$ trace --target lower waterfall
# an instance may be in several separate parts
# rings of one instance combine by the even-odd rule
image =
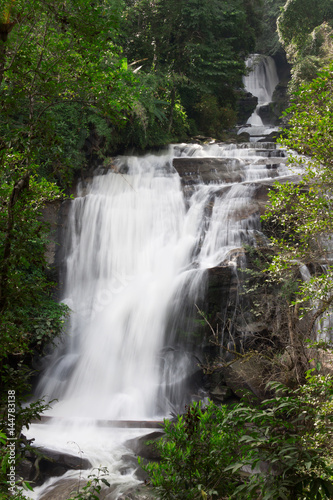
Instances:
[[[99,173],[85,185],[79,185],[76,199],[71,202],[66,243],[67,250],[63,300],[72,309],[66,333],[54,352],[45,359],[45,370],[37,388],[37,395],[57,400],[47,414],[54,417],[48,424],[32,425],[26,437],[36,439],[36,445],[74,453],[78,447],[94,466],[104,465],[108,467],[114,490],[109,498],[117,499],[129,487],[140,482],[136,475],[136,467],[127,467],[123,474],[127,437],[140,434],[138,430],[107,430],[97,426],[99,420],[122,419],[128,420],[159,419],[184,410],[185,404],[207,397],[203,388],[194,389],[188,381],[198,368],[201,347],[194,336],[185,334],[196,329],[196,307],[204,298],[207,270],[225,265],[236,272],[237,267],[245,265],[243,244],[255,245],[260,233],[259,213],[253,197],[260,183],[271,183],[273,178],[290,175],[284,153],[273,144],[251,143],[239,146],[219,144],[209,146],[177,145],[162,154],[137,157],[120,157],[104,172]],[[57,484],[57,479],[51,479],[34,493],[33,498],[47,498],[48,489]],[[60,481],[73,480],[79,473],[69,471]]]

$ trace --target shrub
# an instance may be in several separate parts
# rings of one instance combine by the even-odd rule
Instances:
[[[276,395],[270,399],[251,406],[248,401],[231,406],[218,407],[210,402],[206,408],[195,402],[187,410],[185,415],[179,417],[176,423],[165,421],[165,437],[157,444],[161,454],[161,463],[152,463],[145,467],[150,476],[152,485],[158,488],[162,498],[172,499],[223,498],[277,500],[331,499],[333,494],[333,444],[331,438],[333,427],[333,380],[331,376],[316,375],[310,370],[307,374],[307,383],[295,390],[290,390],[278,383],[270,384]]]
[[[194,403],[186,409],[186,413],[178,418],[176,424],[166,420],[164,428],[166,436],[157,443],[158,448],[161,454],[161,463],[151,463],[144,467],[150,476],[152,485],[158,488],[161,498],[174,499],[182,499],[211,498],[229,494],[234,490],[239,478],[237,473],[232,475],[228,472],[224,472],[225,468],[232,463],[234,458],[238,453],[238,439],[244,434],[244,430],[240,428],[230,433],[228,427],[222,424],[230,411],[225,407],[220,408],[211,403],[205,408],[199,403]]]

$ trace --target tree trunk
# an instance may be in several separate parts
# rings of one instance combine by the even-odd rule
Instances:
[[[175,103],[176,91],[175,87],[173,87],[171,93],[171,107],[170,111],[168,129],[168,134],[169,132],[170,134],[173,123],[173,119],[174,109]]]
[[[307,360],[304,349],[304,344],[300,333],[297,328],[298,319],[298,307],[297,305],[294,307],[287,307],[288,322],[289,336],[291,348],[291,355],[294,365],[296,378],[298,383],[303,383],[305,379],[305,373],[307,366]]]
[[[29,188],[29,183],[30,175],[28,171],[20,180],[15,183],[8,203],[7,216],[7,224],[4,242],[4,247],[2,263],[0,273],[0,313],[4,310],[7,301],[6,292],[9,270],[9,261],[11,256],[11,252],[13,237],[14,221],[15,223],[14,214],[14,209],[17,202],[23,192]]]
[[[4,73],[4,72],[6,57],[6,43],[0,40],[0,87],[3,79]]]

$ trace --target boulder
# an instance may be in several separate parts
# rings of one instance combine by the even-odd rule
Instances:
[[[256,355],[252,355],[243,359],[238,359],[223,368],[223,373],[226,384],[238,397],[243,397],[246,391],[260,399],[264,399],[270,395],[265,387],[267,382],[267,373],[269,369],[269,363],[265,361],[262,357]]]
[[[126,446],[136,454],[136,455],[149,460],[160,460],[160,454],[156,446],[156,441],[160,440],[164,435],[164,431],[156,431],[146,435],[132,439],[125,442],[125,446]]]
[[[209,397],[214,403],[219,404],[224,403],[228,400],[233,396],[232,390],[229,387],[225,386],[216,386],[212,388],[211,388],[209,392]]]
[[[258,103],[258,98],[249,92],[241,91],[239,99],[237,105],[237,120],[238,124],[242,124],[246,123],[248,119],[252,114],[256,107]]]
[[[80,487],[84,486],[84,483],[80,485],[78,479],[63,479],[56,482],[51,485],[42,493],[41,492],[40,500],[64,500],[73,497],[78,491]]]
[[[47,487],[43,493],[39,496],[39,500],[66,500],[74,497],[82,492],[81,498],[93,498],[92,496],[88,496],[88,492],[83,492],[82,490],[86,485],[87,483],[85,478],[75,478],[77,479],[69,478],[61,479]],[[107,487],[102,484],[102,488],[97,497],[101,500],[109,500],[114,499],[114,492],[118,485],[111,485],[111,487]],[[92,494],[96,494],[93,491]]]
[[[30,469],[29,476],[25,479],[33,481],[35,485],[42,485],[49,477],[61,476],[69,470],[83,470],[90,469],[92,466],[88,459],[78,456],[60,452],[44,448],[38,448],[38,452],[39,458],[36,459],[31,457],[26,457],[32,461],[33,459],[33,468]]]

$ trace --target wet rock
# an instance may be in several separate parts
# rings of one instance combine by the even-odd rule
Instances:
[[[246,143],[250,141],[250,134],[244,131],[243,132],[237,135],[237,142],[240,143]]]
[[[276,142],[277,139],[281,136],[282,132],[283,131],[273,131],[262,139],[259,139],[258,142],[264,142],[269,141]]]
[[[158,450],[156,445],[156,441],[160,440],[164,435],[164,431],[156,431],[149,434],[136,438],[129,440],[125,442],[125,446],[132,450],[135,454],[141,457],[145,458],[149,460],[160,460],[160,454]]]
[[[227,317],[229,308],[233,310],[237,294],[237,278],[234,267],[226,265],[224,266],[220,266],[208,269],[206,304],[205,310],[209,319],[209,322],[214,331],[216,331],[217,324],[222,324],[222,318]]]
[[[244,164],[241,160],[233,158],[213,158],[183,157],[181,158],[174,158],[173,165],[176,170],[182,179],[187,184],[195,184],[201,182],[206,184],[223,182],[228,183],[242,182],[244,176],[243,173],[242,168]]]
[[[43,492],[39,498],[39,500],[66,500],[70,498],[74,497],[78,494],[82,494],[80,498],[92,498],[87,491],[82,490],[87,485],[86,478],[78,478],[74,479],[70,478],[65,478],[67,479],[62,479],[56,482],[51,485]],[[108,487],[101,485],[101,490],[98,494],[91,490],[91,493],[96,495],[96,499],[98,495],[99,500],[114,500],[115,496],[115,490],[117,489],[117,485],[115,484]]]
[[[246,123],[249,118],[252,114],[256,107],[258,103],[258,98],[249,92],[242,91],[242,92],[238,101],[237,110],[237,121],[240,125]]]
[[[39,500],[65,500],[73,496],[78,492],[80,488],[80,484],[78,479],[65,479],[57,482],[51,485],[46,489],[44,493],[42,493]],[[81,488],[83,485],[81,482]]]
[[[124,462],[124,466],[120,468],[120,473],[123,475],[133,474],[134,473],[136,478],[140,481],[145,481],[148,479],[148,475],[146,471],[139,465],[138,461],[138,457],[131,454],[126,454],[121,457],[123,462]],[[144,465],[150,461],[141,457],[140,457]]]
[[[35,473],[34,471],[34,467],[33,460],[25,459],[24,459],[18,463],[16,467],[16,470],[17,478],[21,478],[26,481],[31,481]]]
[[[34,480],[36,485],[42,485],[48,478],[53,477],[61,476],[69,470],[85,470],[92,467],[91,463],[85,458],[56,451],[43,448],[38,448],[38,452],[43,455],[34,462],[33,478],[30,474],[30,480]]]

